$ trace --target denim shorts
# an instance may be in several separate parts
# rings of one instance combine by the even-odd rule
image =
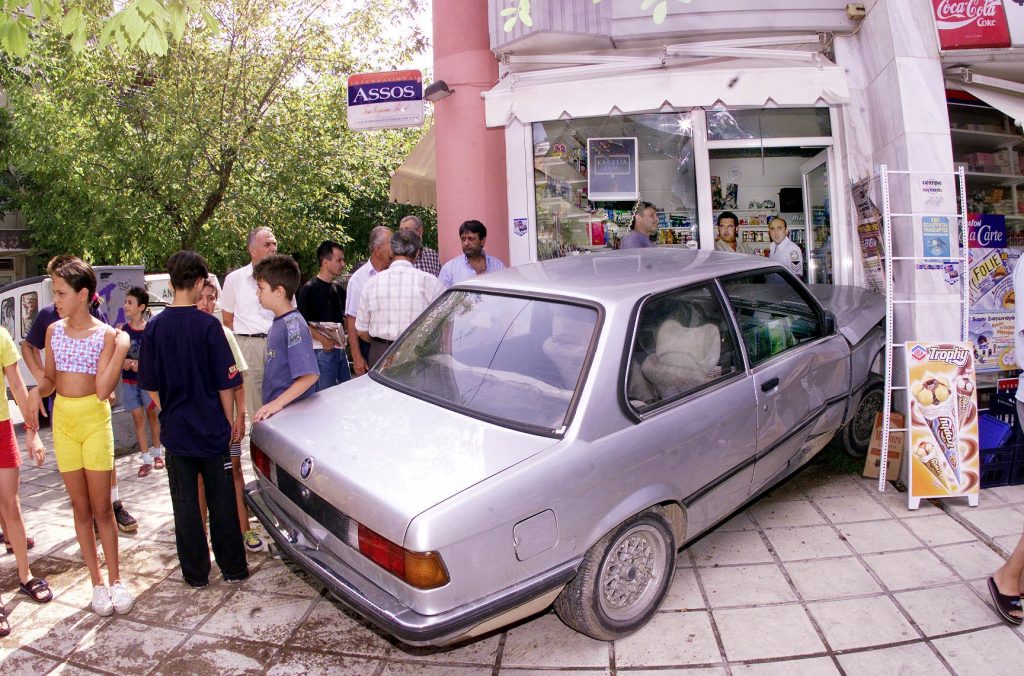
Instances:
[[[148,409],[153,405],[150,397],[146,391],[139,389],[137,384],[122,382],[121,396],[124,410],[131,411],[143,407]]]

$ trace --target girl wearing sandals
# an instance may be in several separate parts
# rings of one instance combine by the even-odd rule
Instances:
[[[72,259],[55,269],[51,274],[56,309],[61,319],[48,327],[45,342],[47,350],[43,377],[30,395],[29,409],[33,424],[43,410],[42,399],[57,390],[53,411],[53,445],[57,463],[71,501],[77,538],[94,587],[92,607],[100,616],[129,613],[135,600],[120,579],[117,533],[110,493],[110,480],[113,467],[114,450],[109,399],[117,383],[130,342],[126,334],[115,330],[89,314],[96,288],[96,277],[91,267],[79,259]],[[93,528],[95,519],[108,571],[109,588],[103,584]]]
[[[19,500],[20,469],[21,458],[10,415],[8,400],[0,396],[0,514],[3,518],[5,542],[9,541],[16,558],[20,585],[19,590],[40,604],[48,602],[54,597],[45,579],[32,577],[28,557],[28,545]],[[19,371],[17,362],[19,358],[14,342],[6,329],[0,327],[0,364],[3,370],[0,374],[0,392],[8,383],[20,410],[28,411],[28,393]],[[37,429],[26,423],[26,445],[37,465],[43,465],[44,449],[36,434]],[[0,637],[9,635],[11,630],[2,601],[0,601]]]

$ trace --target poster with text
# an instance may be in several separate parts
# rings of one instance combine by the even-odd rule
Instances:
[[[910,462],[908,473],[910,498],[950,497],[977,494],[980,482],[977,403],[973,348],[970,342],[952,343],[907,342],[906,346],[907,362],[907,380],[910,390],[909,447],[906,454]]]
[[[588,193],[590,201],[635,201],[639,198],[637,156],[637,137],[625,137],[623,138],[590,138],[587,143],[588,163]]]
[[[921,218],[924,257],[945,258],[950,257],[950,221],[948,217],[942,216],[925,216]]]
[[[977,373],[1015,370],[1017,366],[1015,354],[1015,315],[1012,311],[1004,313],[972,313],[969,319],[969,340],[974,344],[975,369]]]
[[[975,249],[968,249],[968,276],[970,308],[972,312],[1001,312],[1015,309],[1015,295],[1013,287],[1013,267],[1014,261],[1007,249]]]

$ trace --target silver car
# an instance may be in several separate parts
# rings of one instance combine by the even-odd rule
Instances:
[[[677,551],[806,463],[857,415],[882,347],[883,298],[852,286],[810,289],[782,268],[760,257],[704,251],[650,249],[557,259],[485,275],[451,288],[415,321],[369,374],[312,396],[253,427],[251,448],[258,479],[246,486],[246,500],[283,552],[347,605],[405,643],[443,645],[489,631],[553,606],[564,623],[589,636],[610,641],[636,631],[654,615],[670,586]]]

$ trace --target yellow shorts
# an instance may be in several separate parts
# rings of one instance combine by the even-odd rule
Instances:
[[[111,409],[108,401],[100,401],[95,394],[82,397],[70,398],[57,395],[54,403],[52,429],[54,451],[59,471],[71,472],[83,469],[98,471],[109,471],[113,469],[114,453],[114,444],[111,420]]]

